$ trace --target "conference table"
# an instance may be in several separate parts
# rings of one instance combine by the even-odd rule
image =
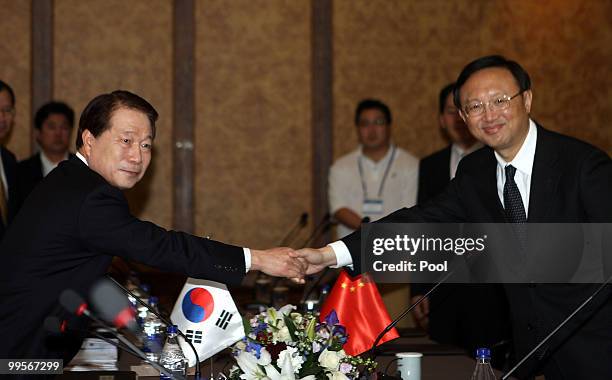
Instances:
[[[421,365],[421,380],[442,380],[451,379],[455,380],[470,379],[475,366],[475,360],[467,356],[463,350],[452,346],[438,344],[432,341],[427,337],[415,332],[403,336],[380,346],[380,352],[376,358],[378,365],[377,372],[392,376],[397,376],[395,354],[399,352],[419,352],[423,354]],[[79,379],[86,380],[120,380],[139,379],[148,380],[159,379],[158,372],[148,365],[144,364],[137,358],[125,353],[120,353],[118,366],[120,371],[116,372],[105,372],[101,371],[85,373],[81,372],[71,373],[67,372],[57,378],[63,380]],[[233,362],[228,349],[212,357],[212,375],[214,379],[218,379],[219,372],[227,373]],[[205,360],[200,366],[203,379],[209,380],[211,376],[211,360]],[[501,373],[496,370],[496,376],[500,379]],[[373,376],[373,379],[380,380],[380,376]],[[188,376],[191,380],[194,376]]]

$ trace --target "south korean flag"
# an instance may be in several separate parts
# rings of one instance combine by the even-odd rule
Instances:
[[[193,344],[198,353],[199,360],[202,361],[233,344],[245,336],[242,319],[225,284],[211,281],[188,278],[175,304],[171,315],[171,319]],[[179,342],[183,351],[189,362],[190,367],[196,364],[195,355],[187,342],[180,338]]]

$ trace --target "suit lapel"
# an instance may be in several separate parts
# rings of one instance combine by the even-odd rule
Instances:
[[[490,215],[491,221],[500,223],[505,222],[505,216],[503,208],[497,192],[497,176],[496,178],[497,163],[492,148],[485,147],[488,152],[478,179],[480,190],[479,192],[482,194],[481,200],[484,204],[485,208]]]
[[[543,219],[547,215],[553,200],[561,174],[558,162],[558,151],[551,142],[546,130],[538,125],[538,133],[530,189],[530,201],[528,207],[528,222],[536,222]]]

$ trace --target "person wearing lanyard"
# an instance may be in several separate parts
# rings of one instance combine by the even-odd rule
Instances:
[[[378,100],[366,99],[358,104],[355,114],[355,125],[360,146],[350,153],[338,159],[330,168],[329,186],[330,213],[338,223],[338,236],[342,238],[357,228],[365,217],[376,220],[401,207],[410,207],[416,203],[418,176],[418,159],[409,153],[391,143],[391,128],[392,120],[391,113],[387,105]]]

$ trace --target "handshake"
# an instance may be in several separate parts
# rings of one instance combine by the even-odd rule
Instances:
[[[318,249],[310,248],[306,248],[295,250],[291,248],[285,247],[274,248],[266,250],[251,250],[251,266],[250,270],[257,270],[272,276],[289,278],[298,283],[304,283],[304,276],[316,273],[325,268],[336,264],[336,257],[334,252],[331,247],[327,246]]]

